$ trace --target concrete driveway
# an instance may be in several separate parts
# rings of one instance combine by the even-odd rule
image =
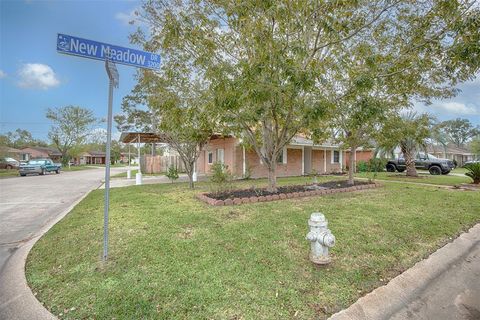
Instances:
[[[32,176],[4,179],[0,179],[0,319],[46,319],[50,317],[49,313],[39,313],[40,305],[26,285],[23,271],[25,260],[29,250],[42,234],[68,211],[78,201],[91,190],[99,187],[104,176],[104,169],[91,169],[85,170],[40,176]],[[123,172],[127,168],[112,168],[111,174]]]

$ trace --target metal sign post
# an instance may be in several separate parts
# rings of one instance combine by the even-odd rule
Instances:
[[[128,48],[95,41],[64,34],[57,34],[57,52],[63,54],[98,60],[105,61],[105,66],[109,79],[109,87],[108,108],[107,131],[106,160],[105,181],[104,226],[103,253],[103,260],[106,261],[108,254],[108,226],[109,204],[110,175],[111,147],[112,113],[113,88],[118,86],[119,77],[115,63],[117,63],[147,69],[160,70],[160,56],[154,53]],[[130,161],[130,149],[129,151],[129,163]],[[139,173],[140,172],[140,162],[139,164]]]
[[[111,142],[112,120],[112,111],[113,89],[114,87],[118,88],[119,81],[119,77],[117,69],[115,64],[107,59],[105,63],[106,70],[109,78],[109,87],[108,108],[107,131],[106,154],[105,184],[104,211],[104,231],[103,260],[106,261],[108,254],[108,226],[109,204],[110,174],[111,152]]]

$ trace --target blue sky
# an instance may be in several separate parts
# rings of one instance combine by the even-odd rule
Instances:
[[[56,53],[56,34],[62,33],[117,45],[136,48],[129,43],[128,37],[136,28],[127,22],[132,19],[133,11],[141,5],[139,1],[14,1],[2,0],[0,7],[0,134],[18,128],[27,129],[37,138],[46,139],[50,123],[45,117],[45,112],[48,107],[59,107],[67,105],[76,105],[91,109],[97,118],[106,118],[107,109],[108,81],[103,62]],[[467,118],[476,125],[480,125],[480,76],[475,79],[460,86],[462,93],[453,99],[438,101],[427,107],[416,103],[415,110],[430,112],[441,120],[445,120],[458,117]],[[135,84],[135,68],[117,64],[120,76],[120,87],[114,91],[114,114],[120,112],[120,105],[122,97],[128,94]]]

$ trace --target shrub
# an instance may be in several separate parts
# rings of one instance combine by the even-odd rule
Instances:
[[[179,176],[177,168],[175,166],[171,165],[168,169],[166,175],[171,181],[172,183],[179,178]]]
[[[370,158],[367,164],[369,172],[380,172],[384,171],[384,169],[388,161],[387,159],[383,158]]]
[[[212,165],[211,169],[212,173],[210,180],[212,182],[213,192],[216,193],[224,192],[231,189],[231,184],[233,177],[228,168],[228,166],[218,162],[217,162]]]
[[[475,184],[480,184],[480,163],[478,162],[474,163],[470,163],[464,166],[469,171],[464,174],[469,177],[473,180],[474,185]]]
[[[369,167],[366,161],[362,160],[360,161],[358,161],[356,165],[357,166],[356,171],[359,172],[367,172],[369,171]]]

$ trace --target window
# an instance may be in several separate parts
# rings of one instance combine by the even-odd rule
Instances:
[[[332,161],[330,162],[335,163],[339,163],[340,161],[340,152],[337,150],[333,150],[332,155]]]
[[[217,149],[217,162],[218,162],[223,164],[224,162],[224,149]]]
[[[213,164],[213,152],[209,151],[208,152],[208,156],[207,154],[208,160],[208,164]]]
[[[277,161],[277,163],[286,164],[287,162],[287,149],[285,146],[282,151],[279,155]]]

